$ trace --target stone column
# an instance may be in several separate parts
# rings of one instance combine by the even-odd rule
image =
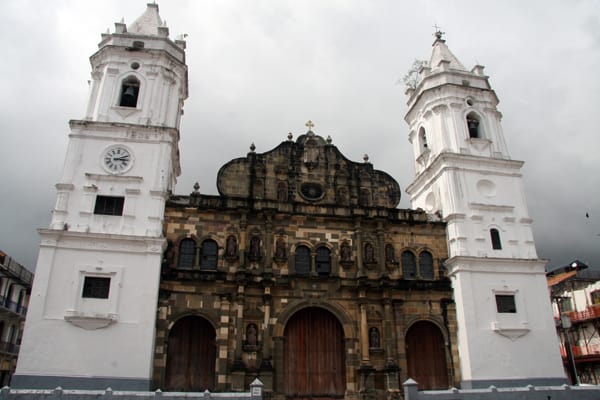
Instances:
[[[264,310],[263,333],[262,348],[263,359],[271,359],[271,345],[270,334],[271,330],[270,321],[270,315],[272,299],[270,288],[270,286],[266,286],[264,290],[263,300]]]
[[[244,329],[244,313],[245,299],[244,286],[240,284],[238,287],[234,305],[236,313],[236,322],[235,353],[235,363],[237,360],[241,360],[243,343]]]
[[[377,225],[376,234],[377,238],[378,252],[378,263],[380,275],[387,276],[386,262],[385,253],[385,232],[383,228],[383,224],[380,220]]]
[[[361,223],[360,219],[355,220],[354,239],[354,247],[356,251],[356,261],[358,270],[357,277],[365,276],[363,263],[362,256],[362,243],[361,236],[362,232],[361,227]]]
[[[367,306],[365,298],[364,300],[365,293],[361,290],[359,302],[360,316],[360,338],[361,360],[361,365],[370,365],[369,348],[368,325],[367,322]]]
[[[392,330],[393,320],[393,316],[391,306],[391,300],[389,297],[389,292],[385,291],[383,300],[384,312],[384,325],[383,327],[385,338],[386,364],[396,364],[396,355],[394,351],[393,346],[395,335],[393,328]]]
[[[386,362],[385,370],[386,372],[386,389],[390,395],[388,397],[392,398],[397,397],[400,390],[399,385],[397,354],[395,343],[396,343],[396,336],[394,328],[393,330],[394,322],[392,308],[392,304],[388,290],[384,294],[383,304],[384,306],[384,330],[385,340]]]
[[[285,338],[282,336],[272,337],[273,343],[273,359],[274,375],[273,390],[283,394],[284,390],[284,344]]]
[[[271,274],[272,272],[273,247],[272,216],[271,214],[267,214],[265,220],[265,243],[264,248],[265,252],[263,268],[263,271],[268,274]]]
[[[260,378],[264,384],[266,392],[273,392],[273,368],[271,356],[271,345],[272,347],[271,335],[270,314],[272,303],[272,299],[270,289],[270,285],[264,288],[263,302],[264,308],[264,313],[262,345],[262,360],[260,366]]]
[[[244,384],[245,382],[245,373],[246,367],[242,359],[244,328],[244,313],[245,301],[244,286],[239,284],[237,291],[233,308],[236,313],[235,330],[235,339],[234,358],[231,376],[231,389],[235,391],[241,391],[245,390]]]
[[[228,354],[227,352],[229,337],[229,320],[230,316],[229,314],[231,303],[230,294],[221,295],[220,300],[220,321],[217,333],[217,390],[224,391],[228,389],[227,386],[228,361],[227,356],[221,358],[221,354]]]
[[[239,258],[240,262],[239,263],[240,269],[245,269],[246,265],[245,262],[245,258],[247,238],[247,217],[246,213],[242,212],[240,219],[240,228],[239,253]]]

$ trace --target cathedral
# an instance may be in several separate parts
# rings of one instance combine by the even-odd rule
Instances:
[[[188,391],[245,391],[256,377],[263,382],[266,396],[275,399],[344,398],[400,399],[402,382],[413,378],[422,390],[433,389],[566,383],[546,286],[544,262],[537,257],[520,173],[523,162],[510,159],[502,130],[498,99],[480,65],[467,70],[437,34],[429,61],[415,71],[415,83],[408,90],[408,140],[414,151],[415,178],[406,189],[413,209],[397,209],[402,191],[397,181],[368,161],[351,161],[308,120],[304,135],[290,135],[265,153],[250,151],[224,163],[216,176],[218,195],[201,194],[197,185],[189,195],[173,195],[180,170],[178,145],[183,104],[189,93],[184,40],[171,40],[155,4],[148,4],[145,12],[133,24],[116,23],[114,33],[104,33],[97,52],[91,56],[91,89],[84,118],[70,121],[69,145],[49,228],[40,230],[41,244],[23,340],[13,388],[41,388]]]

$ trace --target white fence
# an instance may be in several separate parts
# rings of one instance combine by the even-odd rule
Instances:
[[[404,400],[600,400],[600,387],[596,386],[530,386],[515,388],[497,388],[493,386],[485,389],[468,389],[460,390],[455,388],[447,390],[418,391],[418,384],[414,380],[410,379],[403,384],[404,390]]]

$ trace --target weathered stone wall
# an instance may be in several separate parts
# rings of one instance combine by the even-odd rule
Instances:
[[[182,316],[200,315],[211,323],[217,334],[216,391],[240,390],[257,376],[264,382],[266,395],[283,399],[283,345],[286,322],[298,311],[306,307],[319,307],[331,312],[342,325],[345,340],[346,398],[354,398],[367,393],[378,398],[401,396],[400,382],[408,378],[404,337],[411,325],[418,321],[429,321],[438,327],[444,338],[448,379],[451,386],[460,382],[456,337],[455,309],[450,284],[442,265],[447,256],[444,223],[428,221],[424,212],[383,208],[357,208],[236,199],[195,194],[189,197],[173,198],[165,212],[165,232],[170,244],[163,267],[158,314],[154,375],[154,386],[160,388],[164,386],[170,329]],[[192,238],[200,251],[203,240],[214,240],[218,245],[218,261],[216,270],[204,270],[198,265],[188,268],[178,268],[180,242]],[[419,277],[419,255],[425,250],[433,256],[434,277],[427,279],[415,279],[404,275],[401,259],[405,250],[414,254]],[[300,275],[295,269],[295,252],[299,245],[307,246],[311,253],[311,271]],[[319,275],[315,265],[316,250],[324,245],[331,254],[331,272]],[[258,327],[258,344],[249,346],[245,331],[251,323]],[[368,331],[375,327],[380,334],[379,346],[371,347]],[[227,245],[230,237],[235,238],[235,249]],[[259,247],[252,246],[253,238],[258,238]]]

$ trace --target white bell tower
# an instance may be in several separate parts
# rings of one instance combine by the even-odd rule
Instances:
[[[145,13],[132,24],[115,23],[115,33],[103,33],[98,52],[91,56],[92,78],[85,119],[70,121],[71,132],[62,177],[56,185],[57,197],[49,229],[40,229],[41,243],[34,284],[17,369],[11,385],[21,388],[62,388],[145,390],[150,389],[154,347],[156,310],[162,255],[165,244],[162,229],[165,201],[180,172],[178,147],[180,117],[188,89],[184,40],[169,40],[169,31],[160,18],[157,4],[148,4]]]
[[[458,320],[458,341],[463,387],[520,386],[531,384],[566,384],[545,276],[545,261],[538,258],[532,233],[532,220],[529,215],[523,188],[521,170],[523,162],[510,159],[501,125],[501,114],[497,109],[498,100],[479,64],[469,72],[450,51],[442,38],[441,32],[437,32],[430,61],[420,69],[415,87],[408,90],[408,111],[405,119],[410,129],[409,140],[413,146],[416,174],[414,180],[407,189],[413,208],[421,208],[442,218],[447,224],[447,237],[450,257],[445,264],[452,280]]]

